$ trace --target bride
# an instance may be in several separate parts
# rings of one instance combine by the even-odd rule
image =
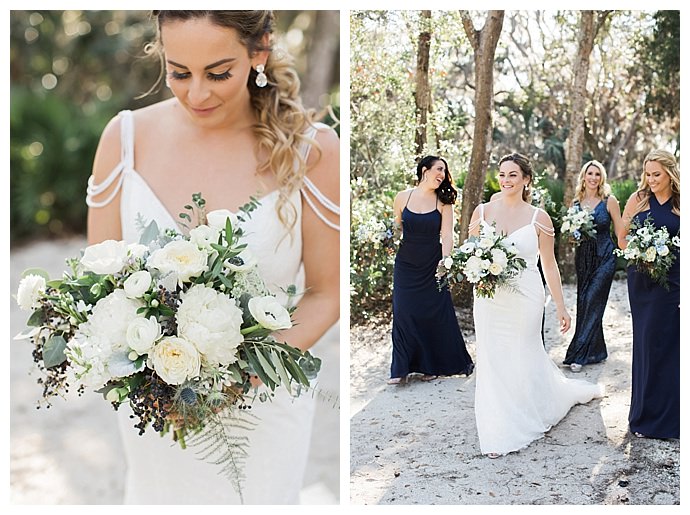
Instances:
[[[554,228],[547,213],[528,204],[529,190],[532,179],[532,168],[528,159],[521,154],[513,153],[500,158],[498,177],[502,193],[499,199],[476,207],[470,223],[470,235],[478,235],[483,224],[495,225],[497,232],[507,235],[507,241],[516,245],[520,256],[527,262],[527,267],[518,278],[515,290],[499,287],[493,299],[474,296],[474,316],[477,349],[475,413],[481,452],[492,458],[522,449],[540,437],[563,418],[574,404],[587,402],[603,395],[602,386],[584,381],[566,378],[549,357],[544,348],[541,335],[541,325],[545,294],[543,284],[536,263],[540,256],[545,279],[555,303],[561,332],[569,330],[571,320],[564,304],[560,276],[554,254]]]
[[[153,11],[159,32],[156,46],[172,98],[133,112],[123,111],[106,126],[97,151],[88,190],[88,244],[110,239],[138,242],[142,220],[155,221],[160,228],[177,228],[178,215],[197,191],[204,197],[208,211],[223,209],[235,212],[255,195],[261,203],[243,227],[249,247],[269,288],[281,301],[286,298],[281,289],[293,284],[304,293],[294,315],[295,325],[277,338],[303,350],[312,347],[337,321],[339,315],[338,138],[334,131],[313,121],[313,115],[302,107],[298,96],[299,82],[287,55],[271,52],[271,39],[274,22],[272,11]],[[258,426],[245,434],[250,441],[241,498],[226,479],[218,475],[215,465],[199,460],[193,448],[182,450],[149,428],[140,437],[127,413],[118,413],[128,467],[124,502],[143,504],[296,504],[307,462],[315,401],[311,394],[294,398],[280,388],[271,402],[255,402],[250,410],[258,419]]]

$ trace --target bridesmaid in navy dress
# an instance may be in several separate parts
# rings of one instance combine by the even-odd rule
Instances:
[[[576,250],[575,259],[577,282],[577,312],[575,333],[567,351],[563,363],[570,366],[572,372],[580,372],[583,365],[599,363],[608,357],[602,322],[615,270],[616,259],[613,253],[615,248],[611,234],[611,223],[613,223],[616,235],[622,228],[619,202],[611,193],[605,169],[599,161],[591,160],[583,166],[579,175],[577,192],[573,204],[592,213],[596,230],[596,238],[584,238]]]
[[[629,416],[629,429],[636,437],[667,438],[680,438],[680,253],[675,246],[676,259],[668,274],[668,290],[631,266],[628,269],[628,288],[633,324],[632,395]],[[624,227],[618,235],[619,246],[625,248],[630,221],[635,219],[640,223],[651,216],[657,229],[665,225],[671,237],[680,233],[680,185],[679,168],[672,154],[663,150],[654,150],[644,159],[644,170],[638,191],[631,196],[626,205],[623,215]]]
[[[390,384],[397,384],[405,381],[409,374],[421,372],[423,381],[433,380],[438,376],[462,374],[469,375],[475,367],[467,351],[456,317],[450,294],[446,286],[439,292],[435,275],[440,259],[451,254],[453,243],[453,205],[457,196],[446,161],[436,156],[428,156],[421,159],[417,167],[418,185],[414,188],[398,193],[394,202],[396,224],[402,224],[403,238],[395,259],[393,297],[393,324],[392,335],[393,347]]]

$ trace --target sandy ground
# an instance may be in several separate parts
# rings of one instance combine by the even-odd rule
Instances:
[[[607,394],[605,398],[576,406],[551,432],[522,451],[494,460],[481,456],[474,418],[474,376],[442,378],[429,383],[414,380],[405,385],[387,386],[391,354],[390,321],[351,328],[350,457],[350,496],[352,504],[485,504],[560,504],[671,505],[680,503],[680,444],[678,440],[636,439],[627,432],[631,371],[631,324],[626,282],[614,281],[604,319],[604,328],[609,354],[607,362],[586,367],[577,375],[563,368],[565,374],[605,384]],[[547,308],[545,338],[550,356],[557,363],[561,363],[575,328],[562,337],[555,326],[555,310],[552,302]],[[470,354],[475,358],[475,342],[470,313],[460,312],[459,319]],[[575,286],[565,286],[566,303],[574,321],[576,301]]]
[[[35,409],[42,390],[36,382],[39,374],[28,375],[33,368],[30,345],[24,341],[10,341],[10,504],[120,504],[123,497],[125,466],[114,411],[100,394],[90,393],[64,401],[56,399],[51,408]],[[339,502],[339,410],[325,403],[318,403],[310,458],[301,499],[303,504],[333,504]],[[66,257],[77,256],[86,243],[82,238],[49,243],[43,242],[12,250],[10,261],[10,295],[15,294],[22,271],[30,267],[44,268],[54,278],[59,277],[64,269]],[[320,388],[329,392],[337,392],[339,387],[339,349],[337,343],[314,351],[325,363],[320,376]],[[20,311],[13,297],[10,301],[10,339],[23,329],[28,313]],[[339,331],[336,325],[332,330],[337,337]]]

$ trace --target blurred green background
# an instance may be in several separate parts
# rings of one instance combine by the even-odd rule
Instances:
[[[155,61],[144,57],[143,47],[155,36],[155,27],[147,11],[10,11],[10,196],[10,233],[12,246],[36,239],[62,237],[85,232],[86,221],[85,190],[100,135],[107,122],[122,109],[135,109],[158,101],[170,95],[165,88],[137,100],[156,82],[158,67]],[[324,121],[333,125],[339,115],[339,11],[276,11],[277,26],[276,41],[293,55],[302,84],[302,95],[306,106],[322,111],[329,105],[333,108]]]

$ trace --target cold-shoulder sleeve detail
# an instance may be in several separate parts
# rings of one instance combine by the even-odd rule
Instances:
[[[299,191],[309,206],[314,212],[327,226],[339,231],[340,228],[338,224],[332,222],[326,218],[319,208],[319,206],[326,209],[332,213],[339,216],[340,212],[339,206],[326,197],[306,175],[303,179],[303,186]],[[310,127],[306,134],[310,138],[314,138],[319,128],[327,128],[326,124],[318,123],[314,126]],[[306,142],[301,149],[302,157],[306,161],[309,155],[312,145]],[[307,193],[307,191],[311,194],[318,203],[314,202]]]
[[[110,203],[120,190],[125,176],[124,171],[128,168],[132,168],[134,161],[133,151],[134,143],[134,131],[132,115],[131,111],[127,110],[120,112],[121,124],[121,160],[104,181],[96,185],[93,174],[88,178],[86,202],[89,207],[96,208],[104,207]],[[104,201],[95,201],[94,198],[107,190],[116,180],[115,186],[109,196]]]

